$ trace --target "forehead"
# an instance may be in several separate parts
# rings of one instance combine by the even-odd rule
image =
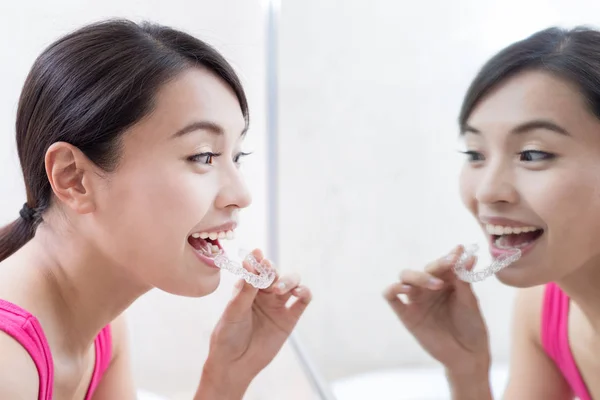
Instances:
[[[595,121],[596,119],[589,111],[577,87],[570,82],[547,72],[533,70],[520,73],[510,78],[486,95],[473,110],[467,122],[468,125],[485,130],[488,127],[510,127],[532,119],[548,119],[568,128],[586,121]]]
[[[246,123],[237,98],[234,92],[225,82],[208,70],[197,68],[190,68],[163,86],[155,97],[153,112],[133,128],[128,136],[130,140],[139,140],[141,135],[146,144],[168,141],[178,130],[196,122],[208,121],[222,127],[227,137],[237,140],[246,127]]]

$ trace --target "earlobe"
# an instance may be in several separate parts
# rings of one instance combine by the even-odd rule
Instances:
[[[58,200],[77,213],[82,214],[92,212],[95,208],[93,185],[93,163],[76,147],[64,142],[56,142],[50,146],[45,155],[45,167],[48,178],[54,194]]]

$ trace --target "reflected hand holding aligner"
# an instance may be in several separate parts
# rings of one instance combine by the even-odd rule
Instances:
[[[246,252],[245,261],[258,272],[258,275],[250,272],[244,268],[241,262],[231,259],[230,259],[222,249],[214,258],[214,262],[216,266],[229,272],[241,278],[254,287],[260,289],[268,288],[273,282],[276,276],[276,271],[272,268],[266,267],[257,261],[253,254],[240,250],[239,254],[242,258]]]
[[[458,278],[463,281],[471,283],[481,281],[503,269],[520,259],[522,253],[520,249],[516,248],[511,249],[504,254],[494,259],[490,265],[486,268],[478,271],[472,270],[470,271],[465,268],[469,260],[473,257],[479,249],[478,245],[474,244],[465,248],[464,252],[460,256],[453,269]]]

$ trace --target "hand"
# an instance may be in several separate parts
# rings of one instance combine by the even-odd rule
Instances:
[[[450,375],[460,376],[473,373],[481,374],[484,370],[487,378],[490,362],[488,334],[478,303],[470,284],[459,280],[452,269],[464,249],[460,245],[450,254],[427,265],[424,271],[408,270],[403,271],[399,281],[386,289],[384,296],[401,321],[427,352],[445,366]],[[473,258],[468,261],[467,269],[472,269],[477,261]],[[407,304],[399,299],[400,294],[406,295],[408,299]]]
[[[205,367],[205,375],[209,376],[213,386],[222,382],[226,387],[230,385],[244,387],[242,393],[256,375],[273,360],[288,338],[313,297],[308,287],[300,286],[300,279],[298,275],[289,275],[276,278],[269,288],[259,290],[242,280],[237,282],[234,294],[211,336],[209,355]],[[274,268],[263,255],[260,250],[254,250],[253,255],[263,267]],[[245,261],[243,267],[252,272],[256,272]],[[238,390],[236,395],[222,398],[240,398]],[[287,304],[291,297],[295,298],[289,306]]]

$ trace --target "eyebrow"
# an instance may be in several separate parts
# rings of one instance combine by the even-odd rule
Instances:
[[[557,124],[549,120],[541,119],[538,119],[530,121],[521,124],[512,129],[510,133],[515,134],[523,134],[528,133],[534,130],[542,129],[554,132],[563,135],[567,136],[571,136],[568,131]],[[467,133],[480,134],[482,133],[480,131],[472,127],[465,123],[461,130],[460,135],[463,136]]]
[[[221,136],[224,135],[224,130],[219,124],[209,121],[197,121],[189,124],[176,132],[172,137],[175,138],[181,137],[189,133],[202,130],[210,133],[217,136]],[[249,126],[246,124],[240,135],[242,138],[247,133]]]

